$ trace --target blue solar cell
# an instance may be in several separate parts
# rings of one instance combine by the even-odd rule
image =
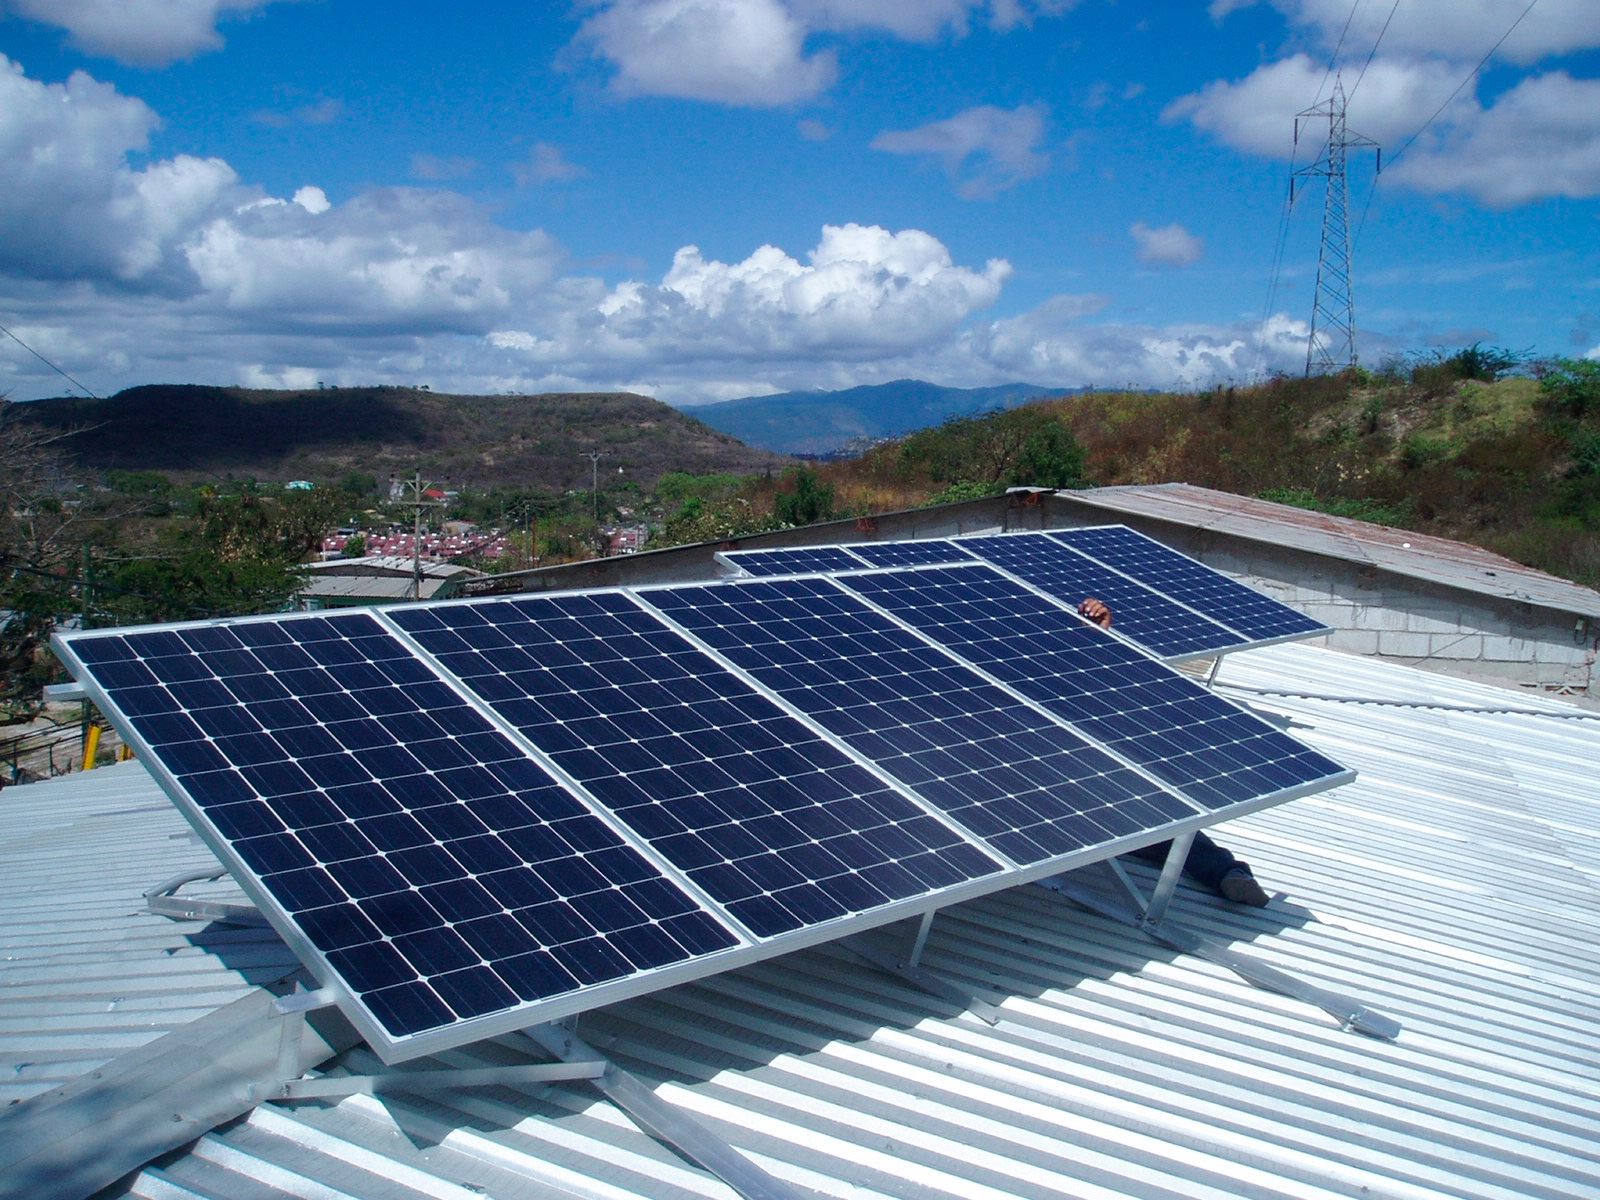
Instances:
[[[1248,639],[1189,607],[1051,539],[1042,533],[966,537],[959,543],[983,559],[1075,608],[1085,597],[1098,597],[1112,608],[1118,633],[1163,658],[1183,657],[1241,647]]]
[[[763,576],[826,573],[862,569],[863,563],[848,550],[838,546],[817,546],[722,552],[721,557],[752,575]]]
[[[489,705],[758,937],[766,938],[917,897],[997,872],[999,864],[879,780],[625,596],[612,593],[400,609],[392,618]],[[529,667],[547,647],[558,647],[567,654]]]
[[[129,634],[85,634],[66,640],[151,754],[175,779],[201,819],[237,861],[235,872],[270,910],[283,914],[391,1039],[401,1039],[734,946],[737,939],[428,670],[425,684],[404,684],[421,666],[406,646],[364,613]],[[288,677],[298,698],[257,701],[264,684]]]
[[[884,770],[1018,864],[1032,864],[1192,817],[1196,810],[1102,752],[828,581],[802,579],[651,590],[642,597]]]
[[[1297,789],[1325,785],[1349,774],[1333,761],[1000,574],[983,568],[934,569],[848,576],[839,581],[1023,695],[1035,701],[1211,810],[1268,798]]]
[[[1323,624],[1123,525],[1052,532],[1050,537],[1153,588],[1181,598],[1184,603],[1201,610],[1255,644],[1328,632]]]
[[[941,539],[851,544],[850,551],[875,567],[896,567],[920,565],[943,565],[976,561],[975,556],[952,541]]]

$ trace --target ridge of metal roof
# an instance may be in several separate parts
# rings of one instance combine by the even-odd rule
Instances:
[[[828,1196],[973,1198],[1122,1197],[1592,1197],[1600,1139],[1600,790],[1592,769],[1600,739],[1595,715],[1552,700],[1313,647],[1288,644],[1230,656],[1219,670],[1219,689],[1289,721],[1294,733],[1361,772],[1350,786],[1229,822],[1218,837],[1252,862],[1266,886],[1289,889],[1266,910],[1233,908],[1183,886],[1168,919],[1305,977],[1354,994],[1404,1023],[1392,1044],[1343,1032],[1318,1009],[1250,987],[1220,966],[1168,950],[1038,887],[1019,888],[946,910],[935,924],[922,962],[1002,1010],[993,1027],[830,945],[608,1007],[583,1018],[582,1036],[784,1181]],[[373,1096],[297,1106],[262,1105],[125,1183],[126,1195],[238,1195],[263,1188],[291,1195],[729,1198],[727,1186],[663,1148],[578,1084]],[[127,888],[88,880],[118,837],[136,840],[140,884],[175,864],[157,855],[163,843],[194,855],[146,775],[127,768],[0,793],[0,811],[24,830],[30,850],[0,862],[0,898],[83,905],[78,968],[52,977],[68,989],[91,970],[104,986],[146,970],[168,989],[182,965],[160,944],[105,962],[105,905],[128,907]],[[509,1038],[462,1048],[419,1065],[469,1067],[527,1061],[524,1041]],[[8,957],[58,954],[48,923],[40,918]],[[383,1072],[378,1058],[361,1047],[339,1059],[336,1071]],[[17,877],[14,859],[55,863]]]
[[[452,578],[459,576],[481,576],[483,572],[460,563],[430,559],[416,560],[409,556],[383,555],[372,555],[353,558],[336,558],[302,564],[300,569],[318,575],[347,573],[364,567],[380,569],[410,575],[418,568],[424,577]]]
[[[1110,513],[1152,519],[1327,556],[1421,580],[1600,619],[1600,593],[1467,543],[1182,483],[1162,483],[1059,491],[1056,496]]]

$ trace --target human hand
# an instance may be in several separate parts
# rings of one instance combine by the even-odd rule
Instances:
[[[1112,614],[1110,608],[1103,602],[1096,598],[1090,597],[1084,599],[1078,607],[1079,614],[1104,629],[1109,629],[1112,623]]]

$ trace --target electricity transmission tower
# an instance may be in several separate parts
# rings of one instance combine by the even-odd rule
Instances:
[[[1292,173],[1290,184],[1290,205],[1294,200],[1296,180],[1327,179],[1316,284],[1306,362],[1306,374],[1357,365],[1356,331],[1353,299],[1346,166],[1348,150],[1370,146],[1377,149],[1377,170],[1382,171],[1381,147],[1375,141],[1349,131],[1346,124],[1346,96],[1338,75],[1330,98],[1295,116],[1294,137],[1297,146],[1303,122],[1309,124],[1313,118],[1327,118],[1329,133],[1325,144],[1313,163]]]

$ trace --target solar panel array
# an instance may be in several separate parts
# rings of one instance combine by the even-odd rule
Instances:
[[[78,637],[69,644],[155,762],[169,772],[202,820],[291,923],[292,929],[393,1039],[731,947],[737,940],[702,906],[553,779],[369,615],[353,615]]]
[[[1325,625],[1123,525],[1052,532],[1049,537],[1072,549],[1167,594],[1182,596],[1188,605],[1214,615],[1219,622],[1236,630],[1254,644],[1327,632]]]
[[[842,577],[840,582],[961,657],[1208,808],[1217,809],[1272,797],[1339,772],[1338,765],[1267,723],[1135,649],[1109,637],[1065,609],[998,572],[982,567],[871,573]]]
[[[784,548],[753,551],[724,551],[722,557],[750,574],[760,576],[823,573],[859,569],[863,562],[847,548],[839,546]]]
[[[1125,526],[1108,526],[1043,533],[1012,533],[902,542],[864,542],[845,545],[722,552],[719,558],[753,576],[840,574],[872,568],[986,562],[1073,607],[1090,595],[1105,601],[1114,612],[1116,633],[1158,657],[1175,660],[1207,656],[1329,632],[1323,624]]]
[[[998,864],[793,717],[622,594],[599,594],[396,611],[393,619],[498,714],[757,937],[769,937],[925,894],[995,872]]]
[[[304,615],[57,635],[56,649],[199,831],[380,1053],[392,1061],[465,1043],[934,908],[1348,780],[1350,773],[977,558],[988,539],[817,548],[752,563],[771,577],[702,585],[415,605],[363,613]]]
[[[1193,816],[1189,805],[1006,691],[826,579],[799,579],[740,586],[685,587],[645,593],[647,600],[826,730],[1017,863],[1034,863]]]
[[[986,561],[1058,599],[1073,605],[1085,597],[1097,597],[1111,607],[1118,632],[1161,658],[1177,658],[1243,647],[1249,640],[1161,592],[1066,547],[1042,534],[1014,534],[972,538],[966,543]]]

